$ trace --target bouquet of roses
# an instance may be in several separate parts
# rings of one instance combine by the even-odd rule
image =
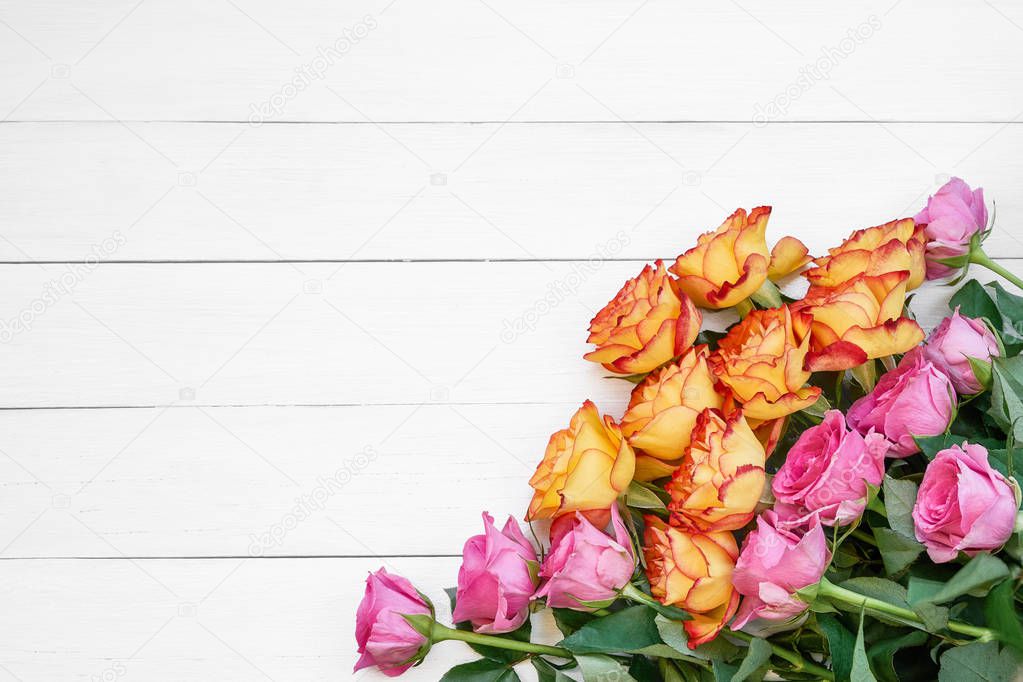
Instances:
[[[857,231],[822,257],[811,258],[800,240],[786,236],[769,251],[764,236],[771,209],[738,210],[667,267],[659,261],[632,278],[591,322],[587,358],[634,384],[626,412],[616,421],[587,400],[551,441],[529,484],[535,490],[524,519],[544,541],[531,542],[511,517],[500,530],[484,512],[484,532],[467,540],[456,587],[450,590],[455,628],[437,623],[433,605],[404,578],[381,570],[370,575],[357,616],[358,669],[373,666],[393,677],[420,662],[440,640],[463,640],[479,654],[479,660],[452,668],[442,680],[518,680],[514,666],[529,659],[541,681],[879,680],[1023,680],[1023,622],[1020,614],[1023,531],[1020,488],[1013,477],[1015,444],[1023,435],[1023,300],[996,283],[965,282],[951,298],[949,314],[927,335],[911,315],[909,292],[935,278],[962,284],[971,263],[985,266],[1023,289],[1023,283],[982,251],[989,221],[982,193],[953,178],[916,216]],[[548,607],[564,638],[557,642],[531,642],[530,613]],[[726,331],[702,330],[703,310],[732,309]],[[782,295],[802,279],[809,282],[798,299]]]

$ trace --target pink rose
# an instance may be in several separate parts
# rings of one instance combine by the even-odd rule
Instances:
[[[955,391],[948,377],[927,360],[917,347],[904,356],[896,369],[883,375],[871,393],[857,400],[847,413],[848,424],[865,436],[871,429],[884,435],[893,444],[887,455],[894,457],[904,457],[919,451],[913,436],[934,436],[944,432],[951,421],[956,404]]]
[[[597,607],[587,607],[583,603],[608,602],[616,598],[619,591],[631,578],[635,569],[635,561],[631,540],[616,506],[612,505],[611,512],[614,539],[598,529],[581,514],[576,513],[573,526],[555,542],[540,571],[540,577],[546,579],[546,584],[535,594],[535,598],[546,597],[548,607],[590,611]]]
[[[861,516],[866,506],[867,484],[878,485],[882,480],[884,469],[884,458],[890,445],[883,435],[869,431],[865,437],[854,430],[847,430],[844,416],[837,410],[830,410],[825,415],[822,423],[803,432],[789,451],[784,462],[773,478],[772,489],[777,502],[774,508],[780,519],[785,521],[801,519],[809,514],[817,514],[824,525],[832,526],[848,524]]]
[[[358,608],[356,618],[356,638],[360,655],[353,672],[368,667],[376,666],[385,675],[393,677],[400,675],[417,662],[426,653],[427,638],[418,632],[404,619],[403,615],[432,615],[432,609],[408,580],[403,577],[387,573],[382,567],[378,572],[370,574],[367,579],[364,597]]]
[[[803,534],[779,527],[778,515],[768,509],[757,518],[757,528],[746,536],[732,576],[733,585],[743,598],[731,627],[735,631],[751,624],[754,629],[760,629],[764,624],[755,620],[778,621],[794,619],[805,611],[809,606],[795,595],[796,591],[819,582],[831,558],[825,534],[819,519],[811,516],[809,529]]]
[[[463,562],[459,570],[455,609],[452,616],[455,622],[471,621],[474,630],[485,633],[505,633],[517,629],[527,619],[529,602],[536,588],[537,555],[534,549],[524,536],[513,518],[509,517],[502,531],[498,531],[491,516],[483,512],[485,533],[468,538],[463,549]]]
[[[916,538],[926,546],[928,555],[936,563],[951,562],[961,550],[972,556],[980,552],[997,550],[1008,540],[1013,530],[1018,504],[1013,489],[1004,477],[988,464],[988,452],[983,446],[964,442],[962,447],[956,446],[940,451],[926,469],[912,513]]]
[[[978,393],[983,390],[983,385],[976,377],[968,359],[972,358],[987,361],[1000,354],[998,343],[993,333],[982,321],[959,315],[958,306],[951,316],[943,319],[928,338],[923,348],[923,356],[950,379],[957,392],[962,395],[970,395]]]
[[[915,223],[925,225],[924,231],[928,241],[926,246],[927,276],[929,280],[952,274],[957,269],[938,262],[936,260],[964,256],[969,252],[972,236],[986,228],[988,215],[984,202],[982,189],[973,190],[960,178],[952,178],[928,199],[927,206],[914,217]]]

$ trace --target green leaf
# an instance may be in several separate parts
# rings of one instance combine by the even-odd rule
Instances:
[[[592,613],[563,608],[552,608],[551,610],[556,624],[558,628],[564,636],[568,636],[596,618]]]
[[[996,357],[992,359],[992,375],[991,406],[987,412],[995,422],[1005,433],[1013,435],[1016,441],[1023,441],[1023,355],[1009,358]]]
[[[580,654],[575,656],[583,677],[584,682],[608,682],[612,680],[616,682],[638,682],[629,673],[627,669],[611,657],[600,654]]]
[[[974,557],[950,579],[946,582],[942,589],[928,599],[927,601],[937,604],[946,602],[968,593],[980,592],[986,594],[990,587],[1009,576],[1009,569],[1001,560],[991,554],[981,553]]]
[[[467,645],[481,655],[489,659],[503,663],[513,664],[523,660],[527,657],[528,653],[472,643]],[[528,617],[523,624],[514,631],[496,636],[520,641],[529,642],[531,637],[531,623]],[[454,612],[456,602],[457,588],[444,589],[449,598],[452,612]],[[464,621],[455,624],[456,629],[464,631],[472,631],[471,622]]]
[[[856,638],[850,631],[845,628],[837,618],[824,614],[818,614],[817,619],[818,623],[828,642],[828,648],[832,661],[832,668],[835,674],[836,682],[850,682],[852,669],[853,652],[855,645]]]
[[[515,682],[520,680],[518,674],[506,663],[487,658],[483,658],[477,661],[456,666],[452,668],[441,678],[441,682]]]
[[[985,617],[988,627],[994,630],[1001,641],[1013,647],[1019,652],[1023,652],[1023,628],[1014,608],[1014,594],[1015,586],[1013,580],[1006,580],[999,584],[991,590],[985,601],[984,608]]]
[[[852,682],[876,682],[876,679],[872,672],[864,644],[863,615],[861,611],[859,625],[853,651],[851,674],[850,675]]]
[[[958,306],[962,315],[977,318],[986,318],[999,330],[1002,326],[1002,318],[991,294],[975,279],[970,279],[950,298],[949,307],[952,311]]]
[[[898,637],[883,639],[869,647],[867,653],[871,666],[880,682],[900,682],[899,678],[894,666],[894,657],[896,652],[904,648],[909,648],[925,644],[929,637],[928,633],[921,631],[911,631]]]
[[[916,500],[917,492],[917,484],[912,481],[892,478],[886,475],[883,482],[884,502],[890,527],[907,538],[914,538],[914,524],[912,516],[912,510]]]
[[[572,678],[559,670],[542,658],[538,656],[533,656],[530,660],[536,671],[538,678],[538,682],[573,682]]]
[[[978,642],[962,646],[950,648],[940,658],[939,682],[1005,682],[1017,679],[1021,669],[1021,659],[1008,647],[999,650],[998,642]]]
[[[974,376],[980,385],[985,389],[990,389],[992,382],[992,362],[968,356],[967,358]]]
[[[738,666],[719,660],[713,660],[712,666],[715,682],[730,682],[738,670]]]
[[[738,669],[731,678],[731,682],[744,682],[749,679],[768,663],[771,657],[772,653],[771,645],[765,640],[760,638],[754,638],[749,642],[749,647]],[[760,676],[758,679],[763,679],[763,670]]]
[[[730,659],[736,656],[740,649],[727,641],[724,637],[718,637],[691,650],[688,645],[688,636],[685,631],[683,623],[659,615],[654,619],[661,640],[667,645],[691,658],[703,660]]]
[[[921,543],[894,530],[886,528],[874,528],[873,532],[887,575],[894,575],[904,570],[924,551],[924,547]]]
[[[634,481],[630,483],[625,495],[626,499],[626,504],[630,507],[641,509],[666,509],[665,502],[660,498],[656,492],[639,482]]]
[[[575,653],[604,653],[637,652],[652,646],[663,644],[654,621],[657,612],[644,605],[636,605],[610,615],[591,621],[563,640],[560,645]]]

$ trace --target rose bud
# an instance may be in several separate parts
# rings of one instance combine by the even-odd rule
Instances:
[[[735,611],[739,597],[732,585],[732,574],[738,550],[734,537],[730,532],[701,533],[670,526],[656,516],[645,516],[646,528],[644,535],[644,551],[651,594],[663,604],[677,606],[691,613],[692,619],[683,622],[691,649],[715,638]]]
[[[823,287],[836,287],[862,274],[873,276],[900,271],[908,271],[907,289],[916,289],[925,279],[925,238],[923,228],[916,225],[913,219],[905,218],[878,226],[855,231],[839,246],[828,250],[830,254],[813,260],[816,266],[803,273],[812,285]]]
[[[962,179],[952,178],[929,198],[926,207],[913,219],[923,227],[927,240],[926,248],[927,276],[929,280],[952,275],[958,268],[938,261],[953,258],[965,258],[969,253],[974,235],[983,232],[988,222],[988,215],[981,187],[973,191]]]
[[[791,306],[794,313],[798,310],[809,313],[810,317],[792,315],[797,337],[811,334],[811,347],[804,366],[811,371],[839,371],[856,367],[869,360],[906,352],[923,340],[925,334],[915,321],[901,316],[906,296],[907,270],[875,276],[860,275],[833,289],[829,288],[811,287],[804,299]]]
[[[931,559],[937,564],[952,561],[961,550],[971,556],[983,551],[996,551],[1009,539],[1014,527],[1018,505],[1014,490],[1005,477],[990,466],[987,451],[983,446],[964,442],[962,447],[954,446],[938,452],[925,471],[912,513],[917,540],[924,544]]]
[[[493,518],[487,513],[483,513],[484,533],[468,538],[463,549],[463,561],[459,571],[455,606],[452,616],[455,622],[471,621],[474,631],[485,633],[504,633],[517,629],[528,617],[530,600],[537,586],[535,578],[538,562],[535,550],[522,533],[514,519],[510,516],[500,533],[494,525]]]
[[[769,420],[783,417],[812,405],[820,397],[821,388],[806,385],[811,373],[804,370],[804,362],[809,349],[810,338],[797,338],[789,307],[752,311],[719,342],[719,348],[710,358],[711,367],[718,378],[741,404],[743,413],[748,419]],[[796,312],[797,316],[810,317],[805,313]],[[802,324],[809,325],[809,318]]]
[[[432,608],[409,581],[403,577],[389,573],[382,568],[368,576],[364,596],[358,608],[356,618],[356,638],[360,657],[353,671],[375,666],[384,674],[391,677],[398,676],[414,665],[426,655],[430,644],[426,637],[419,633],[403,616],[422,615],[433,617]]]
[[[604,514],[633,479],[636,463],[635,455],[616,423],[608,416],[601,418],[594,403],[587,400],[571,419],[569,427],[552,435],[543,458],[528,484],[535,490],[526,517],[527,521],[550,518],[577,511],[593,511]]]
[[[599,530],[580,514],[576,514],[573,526],[554,543],[540,570],[539,576],[546,581],[533,598],[545,597],[547,606],[553,608],[565,608],[582,611],[591,611],[609,604],[616,599],[620,590],[630,581],[635,569],[635,559],[629,534],[615,504],[610,509],[613,538]]]
[[[939,435],[947,429],[956,409],[955,390],[947,376],[924,357],[921,349],[917,348],[906,354],[895,369],[883,375],[872,392],[855,401],[847,413],[848,424],[865,436],[872,430],[882,434],[893,444],[887,456],[904,457],[920,450],[913,437]]]
[[[944,318],[932,332],[923,347],[924,356],[950,379],[957,392],[961,395],[971,395],[981,392],[985,387],[976,377],[968,358],[972,358],[986,362],[1000,355],[998,341],[989,328],[980,320],[959,315],[958,306],[951,316]]]
[[[738,529],[751,520],[764,488],[766,477],[764,466],[766,457],[764,448],[738,410],[724,418],[719,411],[707,409],[700,414],[692,434],[692,439],[680,464],[665,487],[671,498],[668,507],[672,514],[672,525],[689,526],[702,531],[718,531]]]
[[[652,373],[636,386],[632,392],[628,407],[621,421],[621,429],[632,447],[640,451],[636,477],[642,480],[650,480],[669,475],[678,464],[671,463],[680,458],[690,441],[690,436],[699,414],[705,407],[722,408],[724,398],[715,390],[714,379],[707,362],[709,351],[704,344],[686,352],[678,361]]]
[[[647,265],[638,276],[626,282],[619,292],[591,321],[588,341],[598,348],[584,355],[585,359],[600,363],[609,371],[624,374],[635,374],[648,372],[678,356],[694,342],[701,326],[702,316],[686,295],[680,292],[677,281],[668,276],[661,261],[657,261],[656,268]]]
[[[794,620],[806,611],[808,605],[794,594],[799,590],[819,582],[831,559],[826,537],[819,519],[810,516],[811,527],[802,535],[781,526],[773,510],[767,510],[757,518],[757,528],[746,535],[732,578],[736,590],[744,596],[731,629],[738,630],[749,626],[758,631],[768,625],[755,620],[770,621]]]
[[[696,246],[679,256],[669,270],[679,277],[679,288],[700,307],[717,309],[735,306],[756,292],[771,274],[772,278],[782,277],[806,262],[806,248],[794,236],[780,240],[772,253],[768,252],[765,235],[767,223],[771,212],[771,207],[757,207],[747,215],[745,209],[738,209],[715,230],[699,236]]]
[[[870,432],[864,436],[854,430],[847,429],[844,416],[837,410],[829,410],[821,423],[804,431],[787,453],[785,461],[772,479],[772,489],[776,502],[774,509],[782,521],[796,520],[800,522],[808,515],[815,514],[825,526],[840,526],[853,522],[861,516],[866,506],[868,492],[867,483],[878,486],[883,478],[885,456],[890,445],[881,434]]]

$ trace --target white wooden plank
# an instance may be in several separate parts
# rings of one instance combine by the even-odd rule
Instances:
[[[572,406],[588,396],[611,412],[623,406],[620,383],[602,379],[603,369],[582,360],[589,318],[642,266],[639,262],[595,261],[559,263],[475,263],[233,264],[106,264],[97,266],[13,265],[1,266],[0,340],[9,340],[0,356],[0,407],[97,406],[191,404],[214,405],[295,404],[545,403]],[[950,290],[931,285],[918,293],[914,307],[924,324],[933,324],[943,313]],[[62,294],[58,284],[66,274],[69,294]],[[1020,261],[1004,261],[1019,273]]]
[[[135,124],[132,132],[116,124],[0,124],[0,234],[0,260],[188,260],[501,259],[675,256],[701,231],[712,229],[737,206],[775,205],[771,234],[796,233],[819,253],[850,231],[914,213],[949,175],[957,174],[986,189],[989,200],[997,203],[998,226],[989,244],[992,254],[1023,257],[1023,200],[1017,190],[1023,180],[1023,125],[979,124],[786,124],[756,128],[748,124],[627,124],[394,125],[381,129],[365,125],[262,126],[195,124]]]
[[[0,627],[5,635],[0,653],[0,676],[13,680],[138,680],[177,682],[181,680],[264,680],[296,682],[353,679],[368,681],[388,679],[377,672],[350,673],[355,662],[354,615],[367,572],[382,565],[409,578],[434,601],[441,619],[451,617],[443,588],[455,584],[458,559],[402,559],[218,560],[12,560],[0,562]],[[450,665],[474,659],[472,652],[460,642],[445,642],[434,647],[424,665],[406,673],[402,680],[436,681]],[[539,641],[556,642],[559,638],[550,619],[534,615],[534,632]],[[519,666],[523,681],[535,680],[531,665]]]
[[[523,515],[531,492],[527,483],[551,433],[565,425],[571,411],[558,405],[430,405],[329,408],[208,408],[0,411],[0,557],[253,556],[459,554],[466,538],[481,531],[480,511],[489,510],[496,516]]]
[[[585,13],[574,1],[450,0],[434,3],[376,0],[340,3],[312,0],[283,4],[262,0],[172,2],[168,0],[30,3],[5,0],[0,7],[5,23],[0,51],[0,112],[14,119],[248,120],[254,107],[279,97],[276,118],[286,120],[619,120],[750,120],[755,111],[790,94],[778,116],[798,120],[1011,120],[1023,110],[1023,45],[1018,37],[1023,14],[1013,3],[952,0],[926,3],[867,0],[815,7],[799,2],[698,3],[667,0],[625,3],[604,0],[587,4]],[[350,34],[365,35],[328,62],[317,62],[318,48],[328,48]],[[298,77],[303,88],[292,93],[283,87]]]

